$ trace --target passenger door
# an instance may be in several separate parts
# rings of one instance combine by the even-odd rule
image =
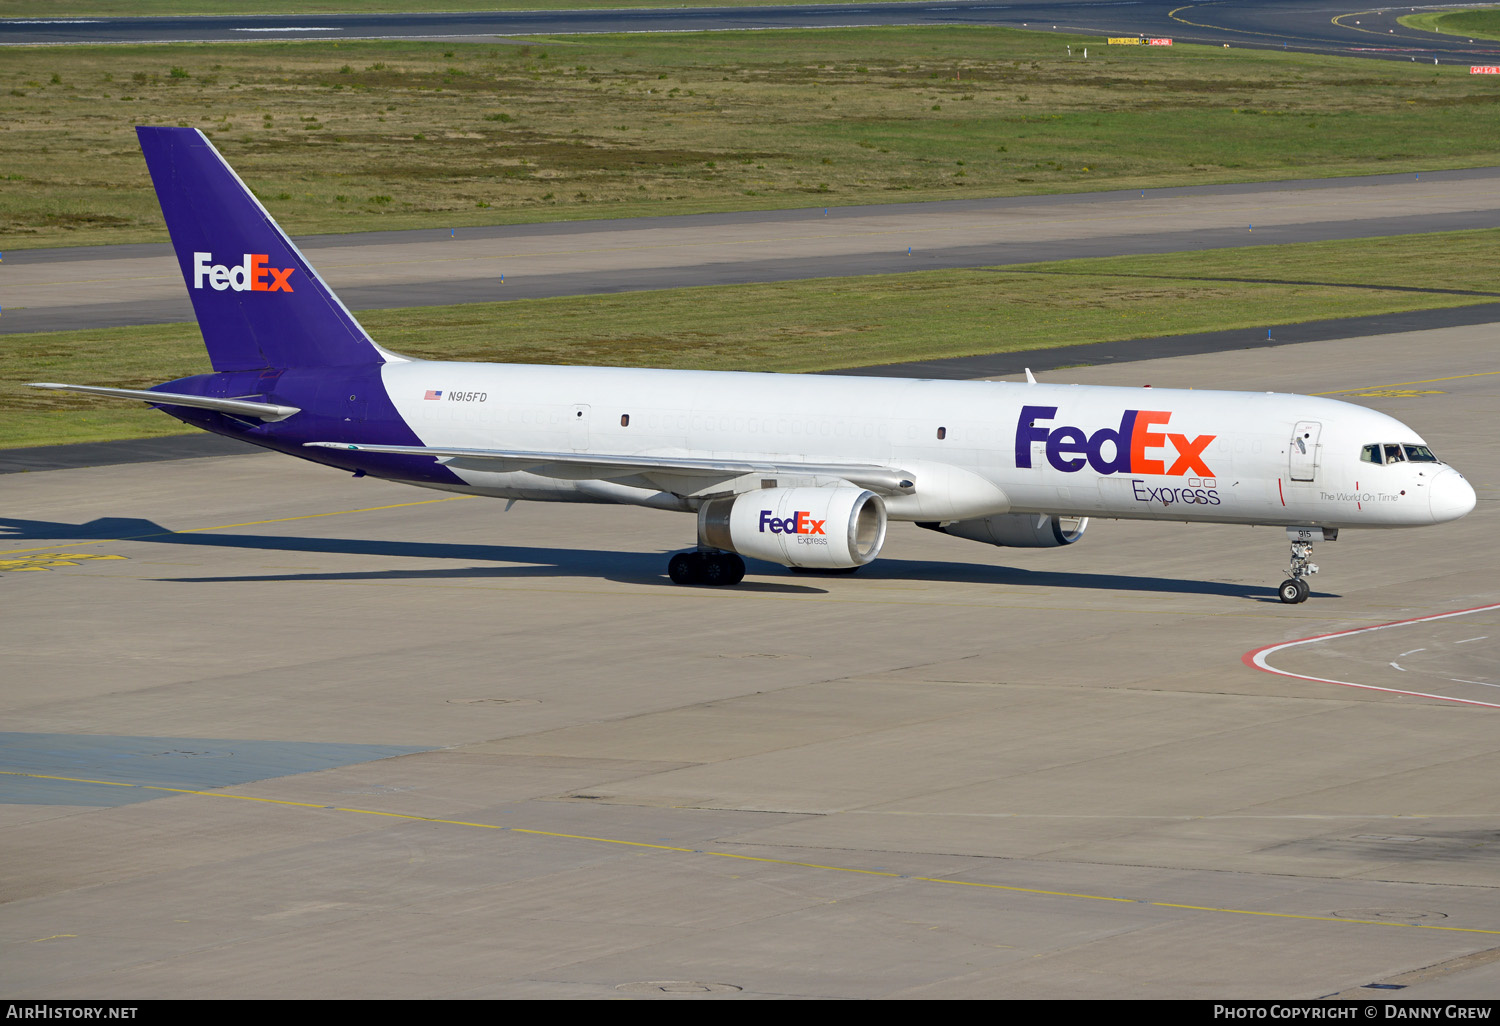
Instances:
[[[1316,480],[1318,466],[1320,461],[1320,447],[1318,441],[1321,429],[1320,422],[1303,421],[1296,424],[1289,446],[1289,479],[1298,482],[1311,482]]]

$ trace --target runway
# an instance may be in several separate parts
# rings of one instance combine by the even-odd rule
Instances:
[[[669,586],[664,554],[692,542],[690,519],[645,510],[484,502],[357,479],[270,454],[9,475],[0,527],[0,651],[5,661],[0,932],[7,995],[45,997],[829,997],[1494,998],[1500,989],[1495,709],[1264,673],[1243,659],[1268,645],[1500,603],[1494,535],[1500,460],[1484,429],[1500,407],[1500,362],[1487,325],[1053,372],[1052,380],[1332,393],[1400,416],[1478,484],[1480,506],[1461,522],[1420,531],[1352,532],[1318,549],[1312,601],[1290,607],[1273,598],[1287,546],[1281,530],[1097,521],[1081,544],[1058,550],[997,550],[897,525],[882,559],[853,577],[808,578],[756,563],[743,586],[719,590]],[[1495,684],[1496,609],[1280,651],[1271,661],[1298,674],[1379,683],[1402,675],[1467,678],[1461,699]]]
[[[1147,36],[1187,43],[1285,49],[1383,59],[1492,64],[1500,43],[1407,29],[1395,19],[1410,8],[1359,10],[1343,0],[1226,0],[1193,4],[1147,0],[1043,0],[1027,3],[995,3],[990,0],[959,0],[939,3],[868,3],[727,7],[647,7],[562,11],[528,11],[392,14],[242,15],[216,17],[40,18],[0,20],[0,45],[34,45],[376,38],[492,41],[505,36],[616,32],[744,31],[772,29],[892,25],[983,25],[1106,36]]]
[[[300,238],[298,246],[351,309],[358,310],[998,265],[1026,262],[1500,227],[1500,168],[1479,168],[1424,173],[1130,191],[556,223]],[[6,256],[0,294],[5,332],[82,329],[192,320],[192,312],[180,270],[168,244],[12,251]]]

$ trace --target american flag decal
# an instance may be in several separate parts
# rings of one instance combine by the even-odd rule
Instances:
[[[442,396],[442,390],[426,390],[424,398],[426,400],[439,400]]]

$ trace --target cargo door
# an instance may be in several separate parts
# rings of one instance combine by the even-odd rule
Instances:
[[[591,406],[587,405],[574,405],[571,409],[569,415],[569,429],[570,445],[573,451],[581,452],[589,450],[590,434],[589,422]]]

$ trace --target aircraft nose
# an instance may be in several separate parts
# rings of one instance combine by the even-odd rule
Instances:
[[[1434,522],[1444,522],[1459,519],[1471,511],[1476,503],[1475,491],[1463,475],[1455,470],[1442,470],[1434,479],[1429,490],[1431,514]]]

